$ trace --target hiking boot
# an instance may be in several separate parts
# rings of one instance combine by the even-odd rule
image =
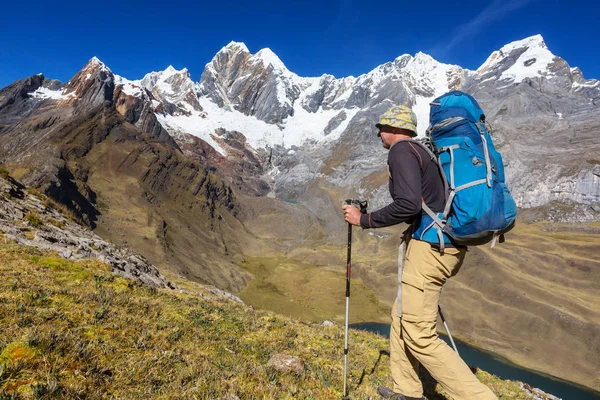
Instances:
[[[417,398],[415,397],[408,397],[398,393],[392,392],[394,391],[386,387],[381,386],[378,388],[378,392],[383,398],[391,400],[426,400],[422,397]]]

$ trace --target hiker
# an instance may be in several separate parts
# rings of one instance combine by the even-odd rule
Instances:
[[[478,400],[497,399],[490,389],[478,381],[467,365],[436,333],[436,323],[441,289],[446,280],[457,273],[461,266],[467,250],[466,246],[459,246],[448,240],[440,252],[440,246],[411,237],[412,229],[408,229],[404,235],[399,257],[399,282],[398,299],[394,302],[390,335],[390,358],[393,390],[382,387],[378,389],[382,396],[391,399],[423,399],[423,387],[418,375],[419,363],[424,366],[445,391],[456,400]],[[411,139],[416,137],[416,117],[410,108],[402,105],[392,107],[383,114],[376,126],[384,148],[388,149],[389,189],[393,202],[374,212],[362,214],[358,208],[350,205],[343,205],[345,221],[365,229],[385,227],[402,223],[419,223],[422,212],[422,201],[435,212],[443,211],[446,199],[444,182],[438,167],[425,150]]]

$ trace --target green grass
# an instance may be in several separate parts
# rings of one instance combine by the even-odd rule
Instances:
[[[29,224],[31,226],[35,228],[39,228],[43,225],[43,221],[42,220],[35,212],[31,211],[29,211],[25,217],[25,219]]]
[[[19,246],[0,238],[0,399],[55,398],[59,399],[102,398],[138,399],[213,399],[236,395],[243,399],[333,399],[341,397],[343,357],[342,353],[343,331],[342,326],[326,327],[299,322],[267,311],[256,311],[247,306],[213,298],[200,285],[187,281],[182,284],[192,294],[149,288],[112,274],[108,265],[95,260],[71,261],[29,247]],[[389,346],[385,338],[365,332],[351,331],[350,340],[349,386],[352,399],[375,398],[377,385],[390,384],[388,357],[381,353]],[[268,361],[276,352],[300,357],[306,365],[302,374],[278,372],[266,366]],[[504,399],[527,399],[517,383],[501,381],[483,372],[477,375]],[[435,384],[427,379],[426,392],[428,399],[444,399],[435,389]]]
[[[345,313],[345,267],[336,271],[310,265],[281,257],[270,257],[254,258],[248,257],[242,267],[254,276],[247,286],[239,295],[244,301],[258,308],[270,310],[297,319],[314,322],[321,322],[326,319],[340,323],[344,323]],[[374,291],[366,287],[360,280],[354,279],[351,283],[351,294],[354,299],[361,299],[352,303],[351,314],[351,322],[380,321],[382,315],[389,315],[380,304]]]

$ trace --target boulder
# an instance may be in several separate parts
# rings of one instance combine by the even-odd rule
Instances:
[[[299,375],[303,372],[305,367],[304,362],[300,358],[281,353],[277,353],[272,356],[268,362],[267,366],[284,373],[293,372]]]

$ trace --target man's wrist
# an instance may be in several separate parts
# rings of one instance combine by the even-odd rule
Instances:
[[[367,213],[369,214],[362,214],[360,218],[360,224],[361,228],[365,229],[369,229],[372,228],[371,223],[371,213]]]

